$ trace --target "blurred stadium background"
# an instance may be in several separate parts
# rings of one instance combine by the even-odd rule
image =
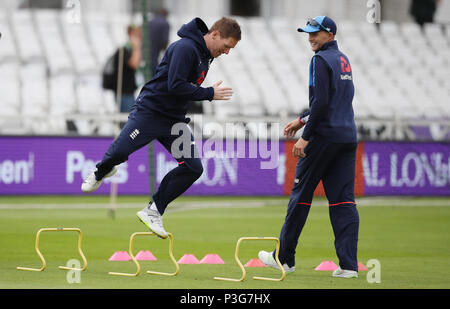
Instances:
[[[307,18],[325,14],[334,18],[338,25],[337,39],[341,49],[348,55],[352,65],[356,91],[354,105],[360,143],[358,182],[358,195],[402,195],[419,194],[448,196],[450,192],[450,161],[449,157],[450,117],[450,0],[440,0],[433,22],[420,27],[409,13],[410,0],[336,0],[332,1],[282,0],[213,1],[207,0],[98,0],[94,1],[52,0],[3,0],[0,4],[0,155],[0,190],[2,194],[78,193],[82,177],[100,157],[113,137],[120,131],[119,122],[127,118],[127,114],[120,114],[112,92],[101,88],[101,72],[107,60],[127,39],[126,26],[132,24],[141,25],[161,7],[169,10],[170,42],[177,40],[176,30],[195,16],[203,18],[209,26],[224,14],[234,16],[241,24],[244,38],[230,54],[215,60],[203,85],[208,86],[221,79],[236,90],[231,102],[193,102],[190,113],[202,116],[193,119],[192,125],[203,139],[212,137],[202,129],[208,123],[235,123],[233,136],[250,141],[268,136],[267,131],[259,130],[255,123],[280,124],[279,137],[282,152],[278,159],[286,163],[271,176],[280,189],[261,192],[238,186],[222,191],[193,190],[191,194],[288,194],[295,162],[289,156],[291,141],[282,140],[282,126],[308,106],[307,71],[312,54],[306,37],[296,32],[297,27],[305,24]],[[157,182],[170,167],[169,158],[160,156],[156,146],[144,151],[136,169],[150,176],[150,185],[143,178],[135,180],[142,187],[118,192],[145,194],[155,177]],[[222,162],[223,173],[206,179],[215,184],[233,183],[232,174]],[[68,186],[51,192],[48,181],[53,176]],[[371,9],[380,4],[380,23],[370,21]],[[143,85],[146,62],[144,57],[138,79]],[[133,182],[134,174],[122,174],[121,183]],[[238,179],[253,174],[250,170]],[[71,161],[73,174],[67,171]],[[60,168],[56,161],[63,161]],[[66,152],[55,151],[63,148]]]
[[[81,288],[243,288],[212,280],[213,275],[239,275],[233,256],[236,240],[243,236],[277,236],[285,215],[284,209],[293,183],[296,161],[290,154],[294,141],[282,138],[282,127],[308,106],[308,68],[312,53],[306,37],[295,30],[310,17],[329,14],[338,24],[337,42],[350,59],[356,91],[354,105],[359,138],[356,169],[356,191],[361,221],[358,258],[363,264],[374,257],[382,262],[382,288],[449,288],[450,257],[448,226],[450,212],[450,0],[440,0],[433,22],[420,27],[408,12],[412,0],[26,0],[0,0],[0,288],[68,288],[67,274],[56,267],[78,253],[64,235],[48,236],[43,243],[45,254],[49,253],[49,268],[39,275],[16,271],[17,266],[38,266],[33,244],[35,232],[42,227],[79,226],[86,237],[83,247],[89,261],[89,271],[83,274]],[[176,236],[175,255],[177,259],[187,252],[200,257],[207,253],[219,253],[227,265],[185,266],[176,280],[145,276],[128,281],[105,274],[109,271],[133,271],[134,265],[109,262],[108,258],[117,250],[126,250],[129,234],[145,227],[136,220],[135,211],[143,207],[166,173],[177,164],[157,142],[136,152],[92,195],[81,195],[81,182],[93,169],[127,118],[127,113],[120,113],[113,92],[102,89],[102,70],[109,57],[127,41],[126,27],[130,24],[141,25],[162,7],[169,11],[170,43],[178,39],[176,33],[181,25],[198,16],[209,25],[222,16],[234,16],[242,26],[242,39],[231,53],[214,61],[203,85],[209,86],[220,79],[235,89],[234,97],[228,102],[192,102],[190,114],[195,135],[203,152],[204,174],[169,210],[164,227]],[[314,198],[314,206],[303,234],[295,272],[279,288],[373,288],[363,272],[359,280],[335,282],[328,273],[312,271],[323,260],[336,260],[326,198]],[[171,261],[164,259],[168,243],[159,241],[147,244],[158,257],[163,268],[172,269]],[[144,58],[137,75],[141,87],[148,71],[148,44],[144,44]],[[231,138],[237,147],[231,149],[220,139],[213,146],[214,128]],[[254,257],[261,247],[256,243],[243,249],[242,262]],[[246,288],[278,288],[271,284],[248,279]],[[259,150],[240,158],[238,145]],[[114,223],[105,216],[105,209],[114,216]],[[319,185],[316,194],[324,196],[323,188]],[[270,270],[255,269],[270,276]],[[264,163],[274,168],[262,169]]]

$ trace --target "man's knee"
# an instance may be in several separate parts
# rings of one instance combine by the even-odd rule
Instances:
[[[193,172],[198,180],[199,177],[200,178],[203,173],[204,170],[202,165],[201,163],[198,165],[194,166],[193,171]]]
[[[203,173],[204,169],[200,159],[198,159],[187,162],[185,162],[187,168],[189,168],[189,169],[192,174],[196,179],[200,178]]]

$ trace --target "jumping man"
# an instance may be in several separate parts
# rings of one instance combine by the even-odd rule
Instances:
[[[203,167],[193,140],[192,133],[188,142],[181,144],[190,146],[189,155],[179,155],[172,152],[172,143],[181,135],[172,135],[171,130],[174,125],[180,123],[188,129],[187,124],[190,120],[186,117],[189,101],[211,100],[229,100],[233,93],[232,89],[228,87],[220,87],[222,81],[218,81],[211,87],[201,87],[213,59],[227,53],[236,46],[241,37],[240,25],[233,19],[224,17],[214,23],[210,30],[200,18],[194,19],[180,28],[178,34],[181,38],[169,46],[152,79],[144,85],[134,105],[127,122],[117,139],[110,145],[101,162],[96,165],[97,170],[89,175],[84,181],[81,188],[83,192],[88,193],[95,191],[101,184],[103,179],[113,176],[117,171],[117,165],[127,160],[129,155],[156,139],[170,152],[178,162],[178,166],[169,172],[163,179],[150,204],[136,214],[139,219],[161,238],[167,238],[168,234],[163,227],[162,216],[168,204],[188,189],[201,175],[203,171]],[[185,148],[182,154],[187,153]]]

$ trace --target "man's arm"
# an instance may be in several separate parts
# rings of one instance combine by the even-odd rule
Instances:
[[[329,99],[329,93],[330,79],[328,66],[324,60],[320,57],[316,56],[313,59],[314,78],[312,87],[314,87],[314,95],[313,100],[310,105],[309,117],[308,117],[302,137],[305,140],[309,140],[312,136],[319,123],[322,118],[326,113],[328,109]],[[309,115],[303,115],[300,117],[305,117]]]
[[[162,30],[162,35],[161,33],[162,40],[161,45],[165,51],[166,48],[167,49],[169,41],[170,31],[170,24],[168,23],[166,24],[165,24]]]
[[[211,101],[214,97],[214,91],[213,87],[204,88],[199,86],[192,85],[188,80],[189,73],[196,59],[195,51],[188,46],[179,45],[174,48],[170,63],[168,74],[168,89],[171,94],[183,96],[188,100],[194,101],[207,100]]]
[[[132,33],[130,37],[130,42],[132,46],[132,50],[131,55],[128,61],[128,67],[129,65],[132,69],[137,70],[139,67],[141,62],[142,56],[141,49],[142,41],[140,35],[133,33]]]
[[[311,106],[309,110],[301,115],[298,120],[302,124],[306,122],[305,128],[301,137],[293,147],[292,152],[293,156],[303,158],[307,155],[304,152],[314,131],[324,114],[327,112],[329,100],[329,90],[330,78],[327,63],[320,57],[314,57],[313,59],[314,81],[313,79],[314,95],[313,100],[310,105]]]

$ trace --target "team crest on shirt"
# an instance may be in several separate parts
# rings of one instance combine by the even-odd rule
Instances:
[[[202,84],[205,78],[205,72],[204,69],[201,73],[201,74],[197,79],[197,84],[200,85]]]
[[[345,73],[340,75],[342,81],[343,80],[352,80],[351,69],[351,67],[347,60],[342,56],[340,56],[341,64],[341,72],[343,73]],[[345,74],[346,72],[348,74]]]
[[[351,72],[351,68],[350,65],[346,59],[342,56],[340,57],[341,63],[341,70],[343,73],[347,73]]]

